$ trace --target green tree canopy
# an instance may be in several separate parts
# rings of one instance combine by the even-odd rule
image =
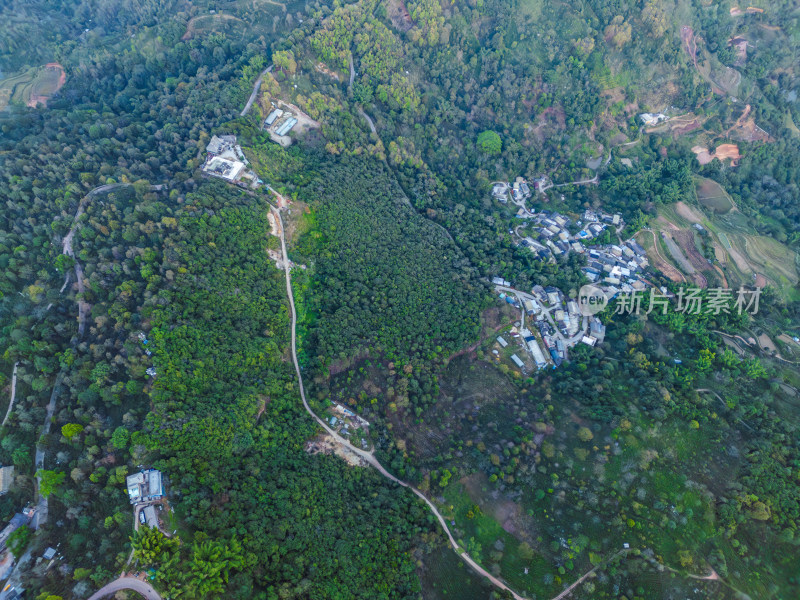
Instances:
[[[62,426],[61,431],[62,435],[67,439],[71,439],[77,435],[79,435],[84,429],[83,425],[74,423],[69,423]]]
[[[23,525],[10,534],[7,540],[6,545],[16,560],[18,560],[22,555],[30,540],[31,534],[32,536],[31,530],[27,525]]]
[[[485,153],[492,156],[501,154],[502,148],[502,140],[496,132],[489,130],[487,130],[482,132],[478,135],[477,142],[478,147]]]
[[[52,493],[56,492],[58,487],[62,484],[67,474],[57,471],[39,469],[36,474],[41,480],[39,487],[40,494],[45,498],[49,497]]]

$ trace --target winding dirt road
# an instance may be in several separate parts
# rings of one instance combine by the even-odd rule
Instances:
[[[352,91],[352,87],[354,82],[355,74],[352,52],[349,52],[349,78],[348,91]]]
[[[365,112],[361,106],[359,105],[358,110],[360,114],[366,121],[372,133],[377,135],[377,131],[373,121],[369,115]]]
[[[605,560],[593,568],[582,576],[571,585],[551,600],[561,600],[571,594],[580,584],[597,571],[600,567],[604,567],[606,565],[612,560],[619,556],[628,552],[628,549],[623,549]]]
[[[79,225],[79,220],[92,197],[111,190],[132,185],[131,183],[116,183],[99,186],[87,193],[80,201],[70,230],[62,241],[62,253],[75,259],[75,271],[79,294],[83,294],[84,288],[82,267],[75,257],[72,241]],[[35,466],[37,470],[44,468],[45,449],[41,441],[49,434],[65,369],[63,367],[56,378],[48,405],[41,435],[37,443],[35,455]],[[41,482],[41,477],[37,476],[36,492],[37,496],[37,508],[32,525],[35,530],[46,522],[48,514],[48,502],[47,498],[38,493]],[[84,332],[87,317],[89,313],[90,305],[82,300],[77,300],[79,325],[77,336],[73,338],[71,345],[74,349]],[[149,186],[152,191],[161,191],[165,186],[161,184]],[[67,278],[59,293],[65,290],[69,275],[67,272]]]
[[[130,186],[130,183],[114,183],[100,186],[92,190],[81,199],[77,210],[73,220],[73,224],[70,230],[62,241],[62,253],[74,259],[75,263],[74,268],[78,289],[78,293],[82,296],[85,290],[82,267],[75,257],[72,242],[79,223],[80,218],[84,212],[89,201],[94,196],[100,193],[107,192],[117,188]],[[82,300],[77,300],[79,325],[78,332],[78,338],[82,337],[85,330],[87,316],[89,313],[90,305]],[[69,280],[69,273],[67,272],[64,284],[59,292],[62,293],[66,287]],[[151,188],[160,188],[160,186],[151,186]]]
[[[509,588],[506,584],[486,571],[459,546],[449,529],[445,520],[436,507],[422,492],[388,472],[379,462],[372,453],[354,447],[334,430],[310,408],[306,398],[302,376],[297,357],[296,344],[296,328],[297,318],[291,283],[290,266],[285,241],[283,221],[279,209],[271,207],[280,227],[280,237],[282,254],[287,291],[291,312],[291,343],[292,357],[298,379],[300,394],[304,408],[312,417],[331,437],[335,442],[361,458],[388,479],[410,490],[427,504],[439,522],[447,536],[453,549],[463,561],[467,563],[477,574],[485,578],[498,588],[510,593],[515,600],[528,600]]]

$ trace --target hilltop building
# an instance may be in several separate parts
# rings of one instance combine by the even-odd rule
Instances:
[[[206,160],[201,170],[207,175],[219,178],[231,183],[254,187],[263,182],[248,168],[249,162],[242,151],[241,146],[236,143],[236,136],[230,135],[218,136],[214,135],[206,147]]]
[[[136,504],[160,499],[164,494],[161,472],[155,469],[151,469],[130,475],[126,479],[126,484],[131,504]]]
[[[652,126],[656,125],[661,122],[668,120],[668,117],[662,113],[658,113],[654,114],[650,113],[643,113],[639,115],[639,116],[645,126]]]

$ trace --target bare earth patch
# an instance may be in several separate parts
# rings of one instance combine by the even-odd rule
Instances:
[[[241,19],[229,14],[220,13],[218,14],[213,14],[201,15],[191,18],[187,24],[187,29],[181,38],[182,42],[190,39],[199,33],[204,32],[209,30],[213,30],[213,21],[218,20],[229,20],[238,21],[244,23]],[[206,22],[211,22],[211,24],[206,24]]]
[[[676,203],[676,211],[678,215],[689,221],[693,223],[702,223],[704,216],[693,208],[681,201]]]
[[[657,243],[656,234],[653,230],[648,231],[639,231],[636,236],[639,241],[646,249],[649,260],[657,269],[673,282],[679,283],[686,282],[686,279],[681,272],[664,258],[659,252]]]
[[[736,166],[741,156],[737,145],[733,144],[721,144],[716,148],[714,152],[709,152],[708,148],[700,146],[694,146],[691,151],[696,154],[697,161],[703,165],[708,164],[715,158],[721,161],[728,159],[731,161],[730,166]]]
[[[777,353],[777,348],[771,338],[767,334],[763,333],[758,336],[758,343],[761,348],[768,351],[773,353]]]
[[[339,75],[324,65],[324,64],[320,62],[315,65],[315,70],[328,76],[338,81],[340,80]]]
[[[366,467],[367,463],[359,456],[348,448],[334,442],[330,435],[323,432],[316,438],[308,442],[305,449],[310,454],[322,454],[335,455],[343,459],[352,466]]]
[[[532,533],[535,529],[535,525],[532,519],[524,513],[520,505],[502,495],[499,491],[495,490],[488,492],[483,489],[489,484],[486,476],[479,472],[463,478],[459,481],[464,487],[470,499],[478,505],[482,511],[491,515],[501,526],[505,531],[521,541],[535,544]]]
[[[702,271],[709,268],[708,262],[696,247],[693,230],[684,230],[674,233],[673,237],[696,271],[692,276],[695,282],[699,287],[703,288],[707,287],[707,280]]]

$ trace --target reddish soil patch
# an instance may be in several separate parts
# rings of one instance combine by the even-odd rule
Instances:
[[[701,128],[701,124],[697,118],[684,125],[679,125],[673,128],[672,132],[674,137],[678,137],[682,135],[685,135],[697,129]]]
[[[753,142],[771,142],[775,140],[765,131],[755,124],[754,118],[750,118],[745,122],[742,125],[736,132],[738,138],[744,141]]]
[[[755,282],[755,286],[759,288],[763,288],[767,285],[767,281],[764,275],[760,274],[756,274]]]
[[[737,120],[735,124],[726,131],[724,135],[727,136],[734,134],[740,139],[751,142],[759,141],[764,142],[774,141],[769,134],[755,124],[754,118],[749,116],[751,111],[751,106],[747,104],[742,114]]]
[[[696,146],[692,148],[692,152],[694,152],[699,163],[703,165],[708,164],[715,158],[721,161],[728,159],[731,161],[730,166],[736,166],[741,156],[737,145],[733,144],[722,144],[718,146],[714,152],[710,152],[707,148],[700,146]]]
[[[684,48],[691,59],[695,68],[699,72],[696,55],[697,53],[697,42],[692,28],[688,26],[683,26],[681,29],[681,38]]]
[[[721,278],[723,285],[724,288],[728,288],[729,286],[727,279],[722,269],[717,265],[714,266],[714,267],[717,273]]]
[[[738,146],[734,144],[721,144],[715,151],[714,157],[722,161],[729,158],[731,161],[731,166],[735,166],[741,157]]]
[[[45,64],[46,76],[48,79],[58,77],[52,89],[45,89],[38,93],[41,89],[34,80],[33,91],[26,105],[34,109],[39,104],[46,106],[49,99],[63,87],[66,82],[66,75],[63,66],[56,62]],[[45,82],[40,85],[47,85]]]

